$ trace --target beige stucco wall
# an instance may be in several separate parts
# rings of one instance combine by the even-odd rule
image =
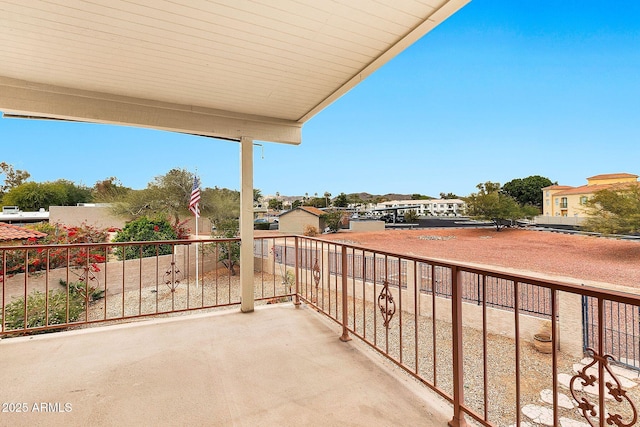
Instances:
[[[106,228],[113,227],[122,228],[125,224],[125,220],[113,214],[110,207],[106,206],[51,206],[49,209],[50,216],[48,221],[52,224],[58,223],[70,226],[80,226],[82,223],[99,228]]]
[[[126,220],[113,214],[109,206],[51,206],[49,210],[50,215],[49,222],[52,224],[58,223],[70,226],[80,226],[82,223],[99,228],[111,228],[109,227],[122,228],[126,224]],[[198,234],[201,236],[210,237],[212,224],[208,218],[200,217],[198,220]],[[190,229],[191,234],[195,234],[195,218],[191,215],[187,220],[186,227]]]
[[[280,217],[279,222],[279,231],[283,233],[292,234],[303,234],[306,225],[310,225],[316,227],[320,233],[325,227],[324,222],[318,217],[302,210],[294,210]]]
[[[546,190],[543,197],[543,216],[552,217],[586,217],[585,206],[582,202],[582,198],[585,197],[590,198],[593,194],[588,192],[583,193],[564,195],[562,194],[563,190]],[[562,199],[566,197],[566,209],[562,205]]]

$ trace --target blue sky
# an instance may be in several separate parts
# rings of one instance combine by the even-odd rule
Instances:
[[[488,181],[504,182],[537,174],[566,185],[584,185],[586,177],[602,173],[626,172],[640,174],[640,1],[546,0],[475,0],[304,125],[301,146],[264,143],[255,149],[254,186],[266,194],[300,195],[326,192],[418,193],[436,196],[443,191],[465,196],[474,191],[477,183]],[[175,167],[199,172],[204,187],[239,188],[239,147],[236,143],[141,129],[97,125],[1,119],[0,124],[0,160],[31,172],[32,180],[40,182],[62,178],[87,185],[114,175],[126,186],[143,189],[149,181]]]

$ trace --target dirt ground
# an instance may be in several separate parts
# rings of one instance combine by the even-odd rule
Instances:
[[[587,236],[563,234],[559,233],[518,229],[506,229],[499,232],[488,228],[464,228],[454,229],[388,230],[377,232],[356,232],[344,231],[334,234],[321,235],[322,238],[397,253],[504,267],[549,275],[570,277],[586,282],[600,282],[629,287],[640,288],[640,242]]]

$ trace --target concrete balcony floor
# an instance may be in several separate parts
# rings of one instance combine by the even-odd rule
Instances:
[[[152,320],[27,337],[0,340],[0,398],[4,410],[26,409],[26,413],[0,412],[0,425],[25,426],[159,426],[178,425],[201,426],[418,426],[445,426],[452,411],[425,388],[391,366],[355,339],[347,343],[339,341],[339,327],[309,309],[285,305],[258,307],[254,313],[242,314],[236,310]]]

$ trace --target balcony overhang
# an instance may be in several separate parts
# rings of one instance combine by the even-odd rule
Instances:
[[[136,126],[237,140],[244,138],[293,144],[301,143],[301,127],[307,121],[463,6],[469,0],[400,0],[387,4],[348,1],[254,2],[245,4],[226,0],[200,0],[150,3],[138,0],[108,4],[63,0],[43,1],[36,0],[28,2],[2,2],[0,9],[0,110],[11,115]]]

